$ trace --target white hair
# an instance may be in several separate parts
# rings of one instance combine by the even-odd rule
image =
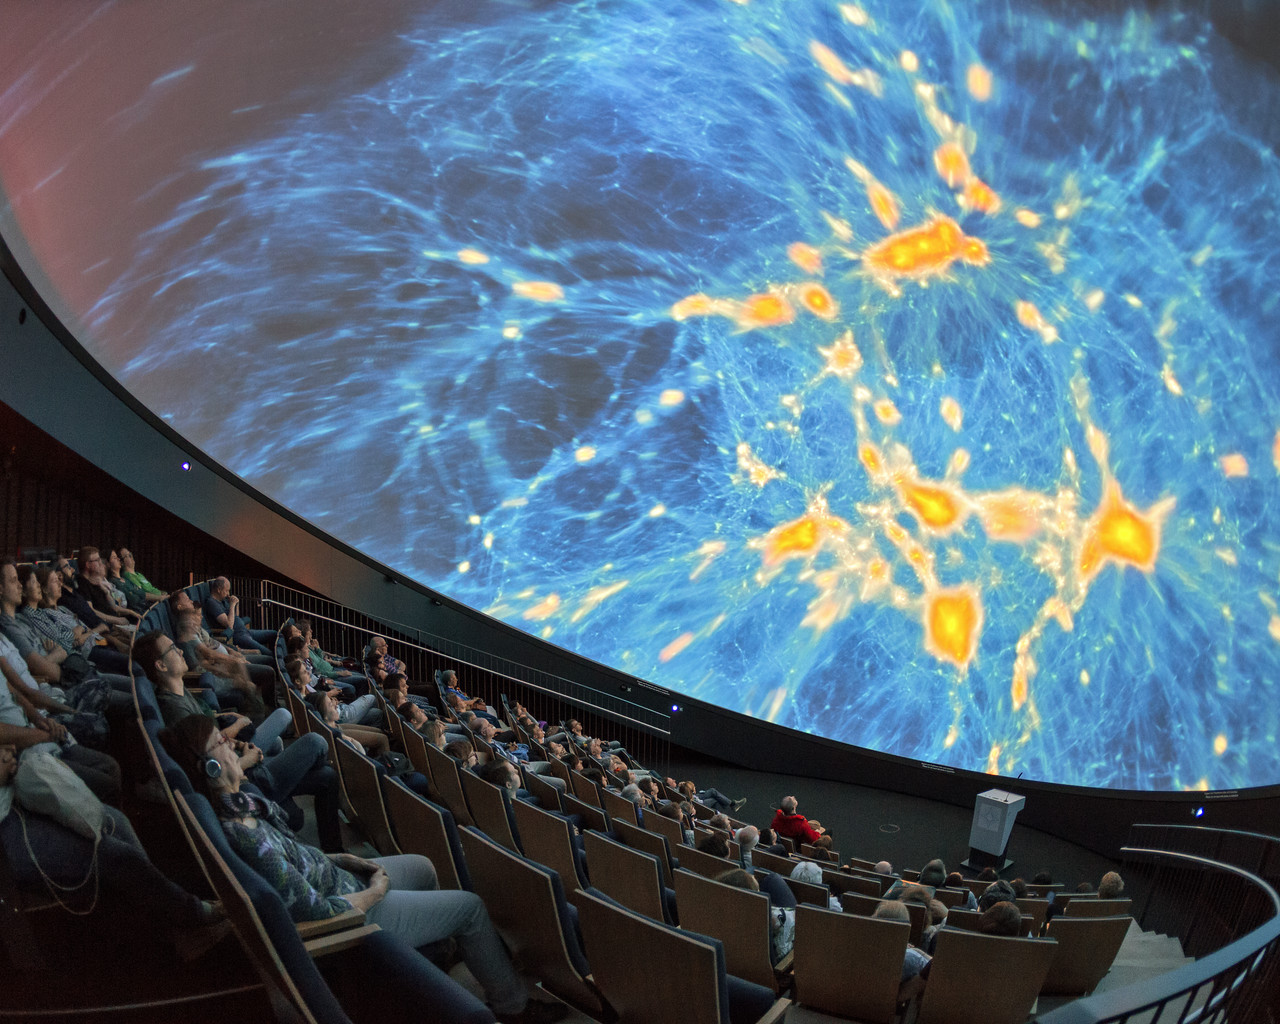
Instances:
[[[802,861],[793,868],[790,876],[792,879],[813,884],[822,884],[822,869],[817,863],[810,861]]]

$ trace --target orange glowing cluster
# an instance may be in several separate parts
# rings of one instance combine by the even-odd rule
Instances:
[[[786,325],[794,321],[795,311],[783,296],[769,292],[751,295],[742,302],[735,318],[737,324],[743,330]]]
[[[940,215],[922,225],[893,234],[863,252],[863,263],[874,277],[884,280],[903,278],[922,280],[945,274],[951,265],[957,260],[976,266],[985,266],[991,261],[986,245],[976,237],[966,236],[954,219]]]
[[[777,527],[766,536],[764,542],[764,561],[767,566],[772,566],[791,558],[808,556],[814,554],[828,535],[844,535],[849,529],[849,524],[838,517],[830,515],[823,509],[813,509],[800,518]]]
[[[983,618],[981,600],[976,590],[968,585],[960,588],[940,590],[931,595],[926,603],[924,620],[926,649],[937,658],[950,662],[962,669],[966,668],[974,656]]]
[[[794,264],[810,275],[820,275],[823,270],[823,264],[821,252],[815,247],[807,243],[801,242],[796,242],[787,247],[787,256]]]
[[[796,290],[796,294],[801,305],[812,314],[824,320],[831,321],[838,317],[840,310],[838,302],[824,286],[816,282],[810,282],[800,285]]]
[[[1080,555],[1079,567],[1082,577],[1087,580],[1097,575],[1108,563],[1113,562],[1119,566],[1132,565],[1144,572],[1151,572],[1154,568],[1160,544],[1162,519],[1161,513],[1143,514],[1124,498],[1118,484],[1113,480],[1107,484],[1103,499],[1087,526]]]
[[[956,527],[963,521],[966,511],[958,495],[948,488],[929,483],[914,481],[901,485],[900,492],[904,504],[924,526],[936,532],[946,532]]]

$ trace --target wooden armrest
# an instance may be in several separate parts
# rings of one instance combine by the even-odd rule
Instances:
[[[783,976],[792,974],[794,963],[794,950],[789,950],[773,967],[775,975]]]
[[[296,923],[296,929],[299,935],[304,941],[347,928],[364,925],[365,921],[365,913],[354,908],[326,919],[300,922]]]
[[[773,1005],[755,1024],[781,1024],[785,1017],[787,1010],[792,1004],[792,1000],[787,998],[780,998]]]
[[[310,955],[314,958],[346,950],[360,944],[367,936],[381,930],[379,926],[375,924],[362,926],[332,933],[321,937],[306,941],[304,945]]]

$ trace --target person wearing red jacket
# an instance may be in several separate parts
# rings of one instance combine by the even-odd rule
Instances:
[[[816,843],[826,832],[817,821],[811,822],[802,815],[797,813],[798,802],[794,796],[784,796],[769,827],[780,835],[798,842]]]

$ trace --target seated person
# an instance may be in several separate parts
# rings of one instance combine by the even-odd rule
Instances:
[[[179,589],[168,598],[171,621],[176,625],[184,615],[190,617],[194,624],[194,637],[201,646],[229,664],[244,665],[244,671],[265,698],[274,702],[276,690],[276,674],[273,660],[264,661],[256,654],[246,654],[234,646],[229,647],[211,635],[204,625],[202,615],[187,591]]]
[[[687,827],[684,816],[678,804],[667,802],[658,808],[658,813],[665,817],[681,823],[682,828],[683,844],[693,846],[695,835],[691,828]]]
[[[344,680],[361,683],[367,687],[367,681],[364,677],[341,666],[341,656],[328,654],[321,650],[318,640],[314,637],[311,621],[303,616],[294,620],[293,626],[304,641],[303,647],[312,666],[313,674],[317,679]],[[335,660],[340,663],[334,665]]]
[[[946,876],[944,887],[966,893],[962,909],[973,910],[978,910],[977,899],[972,890],[966,886],[962,875],[958,872],[951,872]]]
[[[318,674],[307,654],[305,639],[295,631],[286,638],[286,656],[285,661],[286,673],[292,675],[296,671],[291,667],[294,661],[302,661],[308,666],[309,672],[306,694],[317,690],[335,689],[339,695],[339,699],[345,702],[354,700],[357,696],[357,685],[354,680],[358,679],[366,692],[363,696],[369,696],[367,680],[362,677],[353,677],[349,679],[328,678]]]
[[[1012,887],[1008,881],[998,879],[988,887],[978,899],[978,909],[984,912],[996,903],[1003,901],[1013,902],[1016,898]]]
[[[230,929],[219,905],[195,897],[167,878],[150,860],[126,816],[114,808],[104,806],[104,827],[97,844],[52,818],[29,810],[12,812],[14,800],[12,780],[20,768],[16,748],[12,743],[0,746],[0,849],[14,884],[20,890],[47,899],[52,885],[63,891],[64,901],[92,875],[95,898],[101,896],[103,907],[93,920],[109,920],[112,932],[103,940],[127,943],[129,935],[159,929],[165,932],[180,960],[195,959]]]
[[[776,833],[770,828],[765,828],[760,831],[760,839],[758,844],[758,848],[764,850],[777,856],[788,856],[789,852],[785,846],[781,844]]]
[[[58,640],[67,650],[79,650],[118,688],[132,696],[132,683],[122,686],[115,683],[115,676],[127,680],[133,674],[141,674],[129,657],[127,645],[123,651],[116,648],[105,634],[109,627],[98,618],[96,627],[83,620],[69,607],[63,604],[64,576],[52,565],[36,566],[35,574],[42,594],[38,606],[44,619],[54,624],[57,636],[69,637],[71,644]],[[82,598],[78,601],[93,616],[92,610]]]
[[[794,796],[785,796],[780,802],[770,826],[778,835],[788,838],[798,843],[815,843],[826,832],[819,823],[810,821],[798,812],[798,802]]]
[[[502,759],[495,759],[487,763],[476,767],[475,774],[486,782],[506,790],[510,798],[539,806],[539,801],[527,790],[521,787],[521,778],[519,770],[513,763]]]
[[[795,880],[815,885],[825,885],[821,866],[814,861],[799,861],[792,870],[790,877]],[[828,893],[828,909],[843,911],[843,906],[838,897]]]
[[[134,629],[141,618],[141,614],[128,608],[123,595],[113,589],[107,580],[105,563],[96,547],[82,546],[79,552],[80,571],[78,585],[80,593],[91,605],[101,619],[111,624]]]
[[[71,612],[95,634],[103,639],[119,653],[128,654],[131,633],[122,624],[118,625],[99,616],[88,600],[80,593],[76,572],[69,559],[61,557],[54,562],[54,571],[61,577],[61,587],[58,604]]]
[[[198,676],[201,686],[211,688],[216,695],[218,709],[240,711],[256,724],[261,723],[267,714],[265,704],[258,689],[249,676],[248,664],[204,646],[197,635],[200,618],[200,612],[193,608],[178,614],[174,622],[174,637],[183,656],[189,675]]]
[[[146,592],[122,576],[122,561],[116,548],[109,549],[105,562],[105,578],[108,585],[117,594],[123,597],[123,602],[126,607],[139,614],[144,613],[155,602],[147,599]]]
[[[732,800],[723,794],[716,788],[698,789],[692,781],[686,780],[678,784],[669,777],[666,781],[668,786],[679,791],[684,799],[691,801],[695,801],[722,813],[737,812],[747,803],[746,798]]]
[[[480,983],[500,1020],[532,1024],[560,1019],[567,1011],[563,1006],[531,1002],[478,895],[466,891],[439,891],[435,870],[427,858],[412,854],[367,860],[344,853],[327,855],[297,840],[277,806],[243,788],[244,777],[238,761],[208,720],[189,719],[162,734],[163,743],[199,792],[205,793],[221,819],[230,846],[278,892],[295,922],[326,919],[351,909],[363,910],[366,922],[382,927],[418,948],[450,938],[456,939],[468,968]]]
[[[366,676],[371,685],[385,685],[387,676],[396,673],[406,673],[406,664],[390,655],[387,640],[381,636],[373,636],[363,651],[363,662]]]
[[[898,995],[898,1002],[903,1003],[913,998],[923,989],[930,960],[929,956],[914,946],[908,945],[905,951]],[[899,921],[910,925],[910,914],[905,904],[897,900],[880,902],[873,913],[873,918]]]
[[[342,706],[334,690],[325,690],[312,693],[307,698],[308,703],[314,708],[321,719],[337,736],[349,740],[356,749],[372,758],[376,759],[389,752],[390,746],[388,736],[379,729],[355,723],[341,724],[339,712]],[[309,663],[301,662],[303,669],[309,672]]]
[[[1021,912],[1014,903],[1000,900],[984,911],[978,922],[978,931],[984,934],[1012,937],[1019,937],[1022,933],[1022,923]]]
[[[458,764],[459,769],[474,768],[479,764],[479,757],[470,741],[464,740],[452,740],[445,745],[443,752]]]
[[[795,901],[792,897],[786,905],[779,905],[770,894],[772,905],[770,909],[770,936],[772,960],[775,965],[792,950],[794,943],[795,913]],[[751,891],[760,892],[763,888],[760,882],[751,871],[738,868],[733,868],[715,876],[715,881]],[[770,873],[766,878],[777,878]],[[781,887],[786,888],[784,882]]]
[[[410,692],[407,677],[401,672],[389,673],[383,683],[383,693],[389,705],[396,708],[402,703],[407,702],[417,705],[428,717],[438,717],[438,711],[429,698]]]
[[[483,705],[483,701],[478,702],[480,707],[475,707],[472,702],[465,701],[456,693],[446,693],[446,701],[451,712],[460,721],[465,721],[465,716],[470,715],[484,719],[497,728],[501,727],[501,720]]]
[[[209,594],[204,600],[201,608],[208,629],[222,631],[231,638],[234,644],[243,650],[255,653],[266,658],[274,658],[272,648],[266,645],[275,643],[275,630],[249,629],[249,621],[239,614],[239,598],[231,592],[231,585],[227,577],[218,577],[211,585]]]
[[[13,745],[20,755],[29,747],[37,747],[60,758],[93,792],[102,802],[118,805],[121,795],[121,774],[119,765],[111,756],[77,742],[63,723],[51,716],[71,710],[43,695],[21,656],[8,638],[0,634],[0,670],[4,677],[4,684],[0,686],[0,744]]]
[[[1124,882],[1119,873],[1114,871],[1108,871],[1102,878],[1098,886],[1097,895],[1099,899],[1117,899],[1122,897],[1124,889]]]
[[[448,741],[449,735],[446,731],[445,723],[440,718],[428,718],[418,705],[405,701],[396,709],[405,724],[423,736],[427,744],[443,751],[445,745]]]
[[[919,873],[917,882],[911,883],[905,882],[900,878],[883,894],[882,899],[887,900],[901,899],[901,894],[905,886],[915,884],[926,887],[930,899],[936,895],[936,889],[943,886],[947,878],[947,874],[944,862],[940,859],[933,859],[926,863]]]
[[[147,604],[150,605],[168,597],[166,593],[153,585],[142,573],[138,571],[133,553],[127,548],[121,547],[118,552],[121,563],[121,575],[127,582],[141,591]]]

